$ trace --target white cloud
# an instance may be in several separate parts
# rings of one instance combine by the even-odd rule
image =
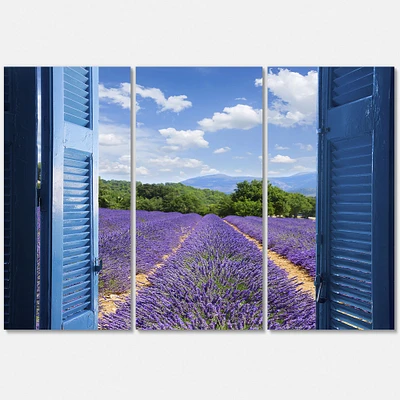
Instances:
[[[269,160],[269,161],[273,163],[292,163],[296,162],[296,160],[291,158],[288,156],[287,156],[278,155]]]
[[[166,141],[169,146],[165,146],[167,150],[175,151],[181,149],[196,148],[194,147],[207,148],[209,143],[204,139],[204,131],[200,130],[182,130],[178,131],[173,128],[168,128],[166,129],[160,129],[159,132],[162,136],[166,138]]]
[[[311,144],[295,143],[294,145],[298,146],[301,150],[311,151],[313,150],[313,146]]]
[[[130,174],[130,163],[126,163],[117,161],[111,161],[108,159],[102,159],[104,160],[100,160],[99,167],[99,172],[108,174],[125,175]]]
[[[136,175],[149,175],[149,171],[146,167],[142,166],[138,167],[136,167]]]
[[[99,123],[99,146],[117,146],[125,144],[129,144],[131,131],[130,127],[126,125],[110,124]]]
[[[130,83],[120,83],[120,86],[117,88],[106,88],[103,84],[99,83],[99,99],[108,103],[108,104],[112,104],[112,103],[120,105],[124,109],[130,109],[131,99],[130,95],[131,87]]]
[[[241,100],[246,101],[248,100],[244,97],[237,97],[239,98],[235,98],[235,100]]]
[[[235,169],[234,172],[239,173],[241,173],[243,171],[239,169]]]
[[[119,157],[119,161],[127,163],[130,163],[131,159],[131,158],[130,154],[125,154],[127,155],[121,155],[123,156]]]
[[[229,147],[224,147],[222,148],[217,149],[212,153],[217,154],[219,154],[227,152],[231,150],[231,148]]]
[[[218,170],[214,168],[210,168],[208,165],[204,165],[202,168],[202,170],[200,172],[201,175],[216,174],[220,172]]]
[[[141,127],[144,126],[144,123],[140,122],[137,122],[136,125],[139,129]]]
[[[262,123],[262,109],[253,109],[251,106],[239,104],[233,107],[225,107],[222,113],[216,112],[212,118],[205,118],[197,123],[206,131],[213,132],[224,129],[237,129],[248,130]]]
[[[183,110],[192,106],[191,102],[187,100],[187,95],[171,96],[166,98],[164,94],[160,89],[156,88],[147,88],[140,85],[136,85],[136,94],[144,98],[150,98],[154,100],[159,107],[161,107],[160,112],[167,111],[172,111],[177,113]]]
[[[164,168],[168,167],[177,168],[198,168],[203,166],[203,162],[199,160],[195,159],[184,158],[176,157],[173,158],[168,156],[161,156],[157,158],[151,158],[148,162],[154,165],[159,166],[160,166]]]
[[[103,179],[129,179],[131,168],[130,147],[131,129],[130,125],[126,125],[114,123],[106,123],[103,121],[112,121],[105,117],[99,125],[99,160],[99,171]]]
[[[161,172],[168,172],[173,171],[169,168],[163,168],[158,170]]]
[[[311,71],[305,76],[287,69],[279,69],[276,74],[270,70],[268,74],[268,90],[277,97],[272,103],[271,107],[268,110],[268,122],[272,124],[284,127],[290,127],[306,125],[311,125],[315,123],[316,113],[317,90],[318,76],[317,71]]]
[[[261,155],[257,157],[260,159],[261,161],[263,157]]]
[[[170,146],[163,146],[162,149],[163,150],[166,152],[174,152],[179,150],[181,148],[178,146],[172,145]]]
[[[233,159],[245,159],[245,157],[241,156],[234,156]]]
[[[288,147],[281,146],[277,144],[276,144],[275,147],[276,150],[287,150],[290,148]]]
[[[247,155],[252,155],[252,153],[250,152],[246,152]]]
[[[263,78],[258,78],[260,79],[255,79],[254,83],[256,87],[261,87],[263,84]]]

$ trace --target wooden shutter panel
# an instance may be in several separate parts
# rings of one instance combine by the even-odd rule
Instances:
[[[29,67],[5,67],[4,72],[4,216],[4,323],[5,329],[35,329],[36,319],[36,228],[36,197],[37,151],[36,106],[37,102],[36,87],[36,69]]]
[[[318,231],[317,264],[317,283],[320,294],[317,298],[317,329],[393,329],[394,286],[393,281],[393,130],[393,68],[372,68],[338,67],[333,68],[320,68],[319,83],[319,160],[317,221]]]
[[[43,246],[49,249],[49,256],[43,255],[48,285],[43,290],[43,328],[84,330],[97,329],[98,298],[98,273],[95,266],[98,255],[98,123],[98,69],[89,67],[43,68],[42,85],[43,108],[47,110],[48,122],[42,138],[49,150],[49,156],[43,162],[42,169],[46,169],[48,177],[43,201],[46,205],[42,214],[42,219],[49,228],[50,234],[47,238],[43,237]]]

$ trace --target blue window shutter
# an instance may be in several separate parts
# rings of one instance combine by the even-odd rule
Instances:
[[[42,328],[84,330],[97,329],[98,297],[98,274],[95,270],[95,261],[98,256],[98,75],[98,69],[90,67],[65,67],[63,68],[44,68],[42,76],[42,100],[48,123],[42,134],[42,141],[49,150],[47,159],[42,161],[42,170],[47,170],[46,189],[43,187],[42,200],[46,205],[42,214],[44,225],[49,227],[49,237],[43,237],[43,246],[49,249],[48,255],[44,254],[42,261],[47,283],[41,294],[41,307],[43,303]]]
[[[36,91],[36,69],[31,67],[5,67],[4,73],[4,213],[4,329],[35,329],[36,321],[36,246],[37,242],[36,211],[37,148],[36,111],[37,100]]]
[[[317,329],[393,329],[394,309],[393,220],[393,139],[394,135],[393,124],[393,68],[328,67],[319,69],[319,128],[317,222],[318,230],[317,255],[317,314]]]

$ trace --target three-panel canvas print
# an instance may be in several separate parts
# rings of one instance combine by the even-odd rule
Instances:
[[[4,67],[4,329],[11,330],[306,330],[394,330],[394,68],[390,67],[199,67],[137,67],[131,88],[131,67],[12,67]]]

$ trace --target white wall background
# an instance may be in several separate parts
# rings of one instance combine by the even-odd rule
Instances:
[[[296,332],[250,332],[246,333],[198,332],[143,333],[137,332],[57,333],[51,332],[11,333],[0,330],[0,397],[10,399],[97,399],[117,398],[152,399],[249,399],[256,398],[293,399],[400,399],[399,371],[400,341],[398,333]],[[0,65],[100,65],[105,66],[200,65],[204,66],[219,65],[295,66],[304,65],[400,65],[398,14],[395,3],[388,0],[372,1],[315,1],[197,0],[139,1],[119,0],[17,1],[3,1],[0,11]],[[0,267],[1,307],[3,296],[3,271]],[[4,327],[1,310],[0,328]],[[0,83],[3,88],[3,76],[1,72]],[[3,127],[3,112],[0,122]]]

